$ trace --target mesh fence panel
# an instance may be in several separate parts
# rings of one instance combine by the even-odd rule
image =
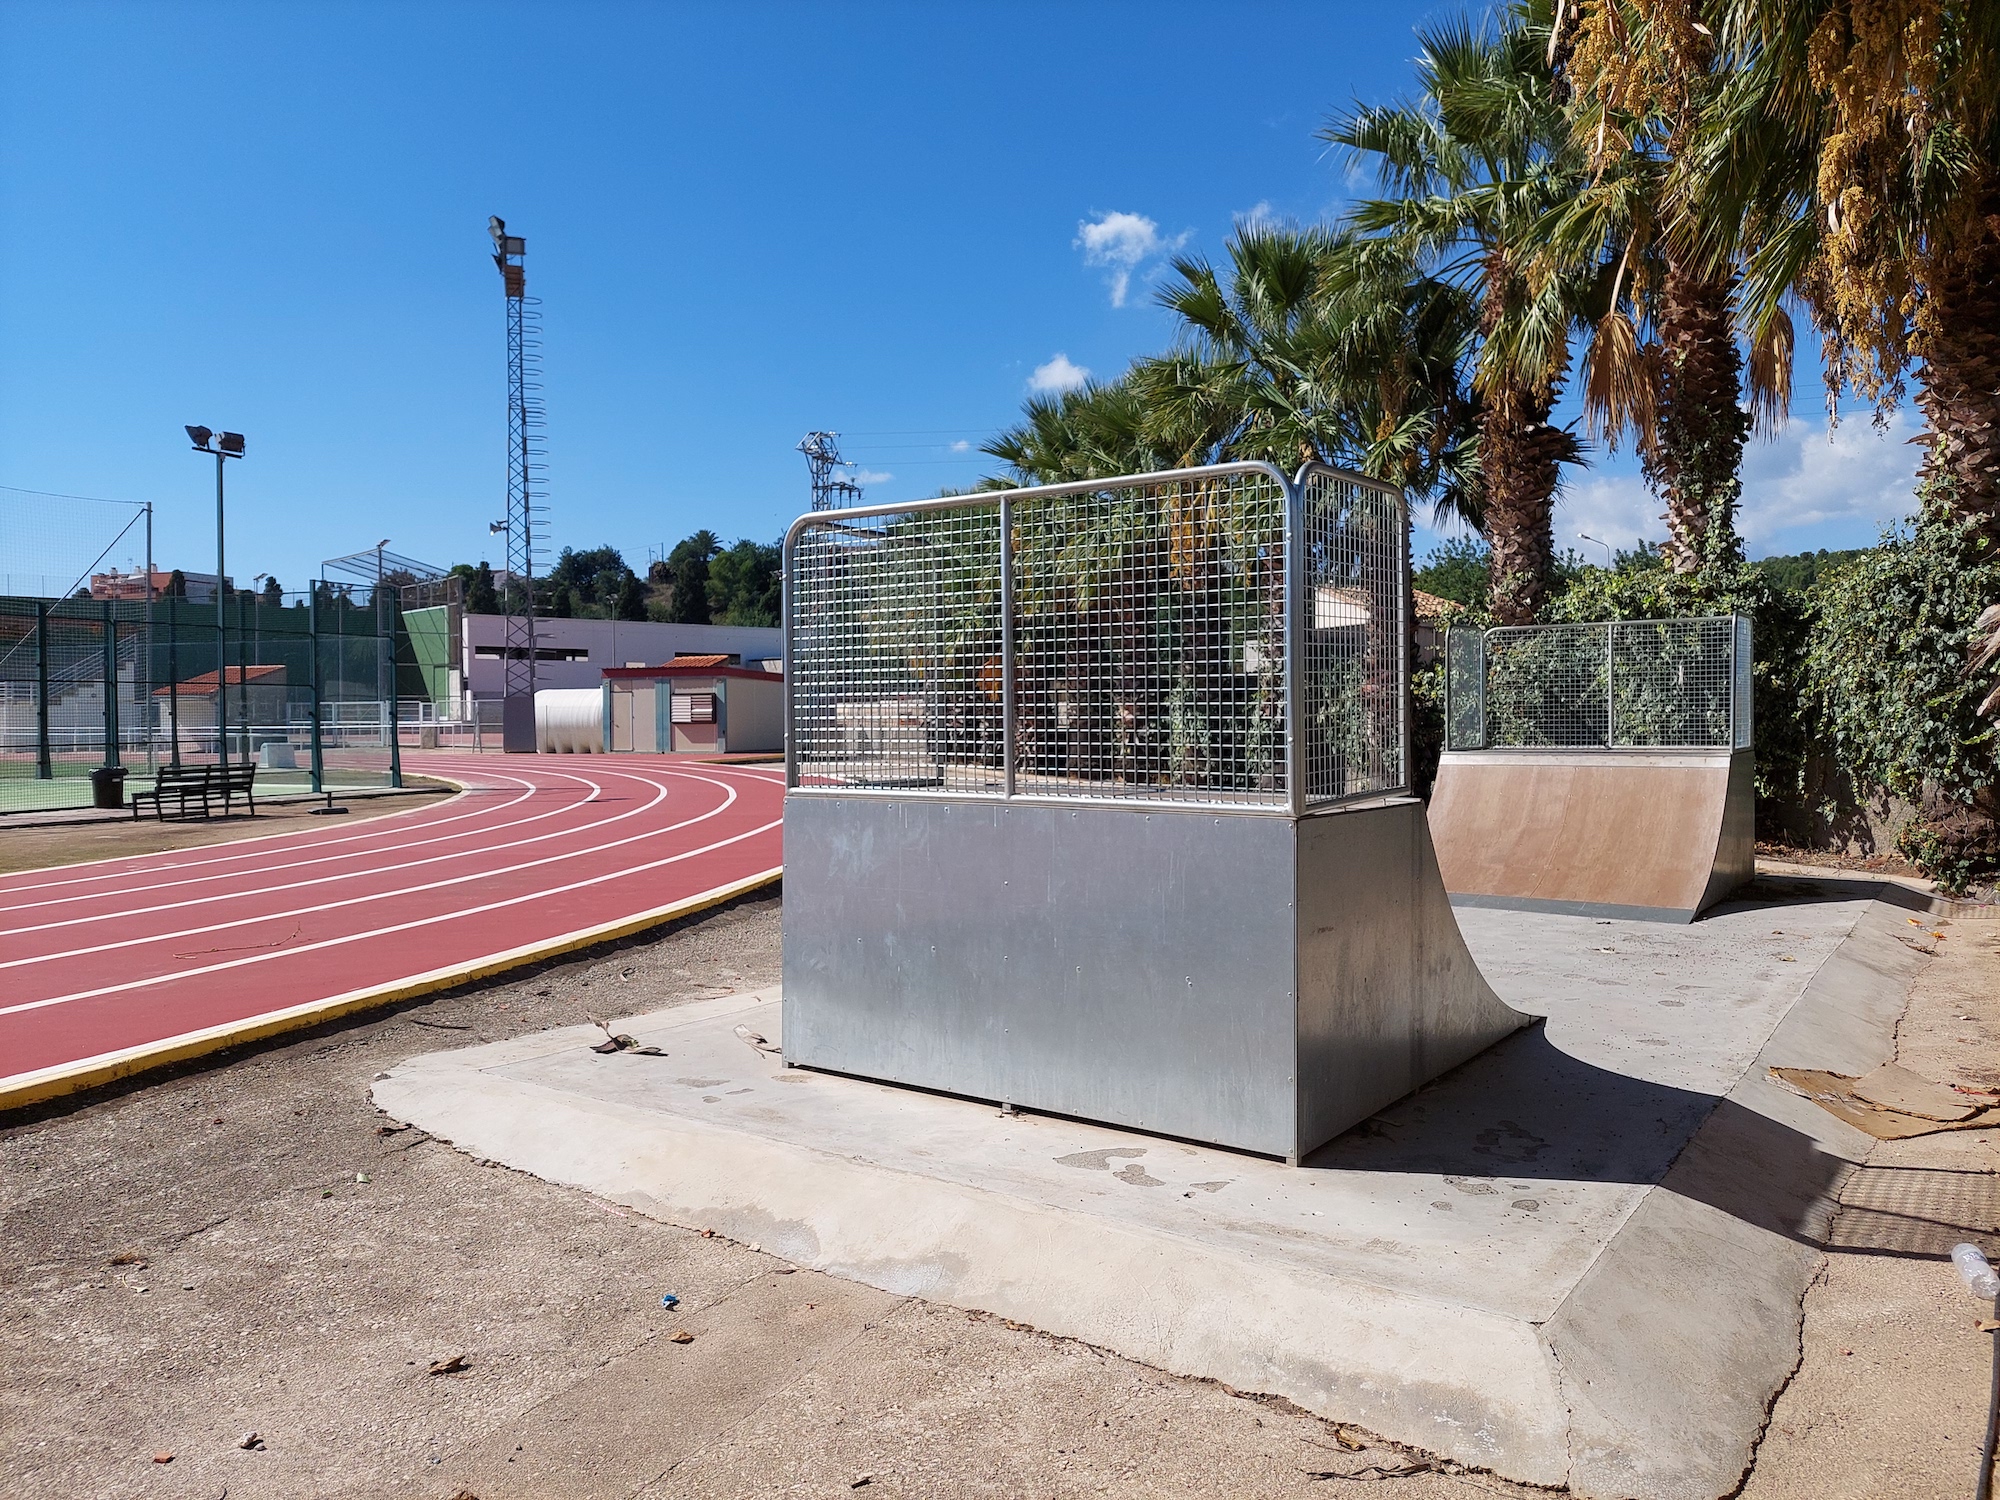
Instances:
[[[1485,666],[1484,633],[1476,630],[1455,629],[1448,631],[1446,644],[1446,747],[1452,749],[1482,749],[1486,743]]]
[[[959,509],[826,519],[794,540],[792,607],[795,625],[789,666],[798,713],[793,732],[801,782],[878,788],[929,787],[955,791],[997,790],[1000,776],[1000,533],[997,503]]]
[[[398,622],[395,600],[327,591],[314,603],[307,595],[231,594],[222,603],[219,640],[216,604],[177,598],[122,600],[0,598],[0,812],[87,805],[90,772],[108,763],[106,740],[115,736],[127,794],[146,789],[158,767],[211,765],[221,759],[257,764],[259,789],[304,790],[311,784],[314,707],[319,708],[323,787],[388,785],[393,765],[386,694],[393,690]],[[111,714],[107,714],[105,652],[108,618],[116,657]]]
[[[1213,801],[1282,800],[1285,787],[1283,693],[1284,492],[1269,476],[1239,474],[1097,489],[1017,504],[1015,514],[1017,790],[1029,793]]]
[[[1392,790],[1405,785],[1403,713],[1408,635],[1403,569],[1406,536],[1401,496],[1332,472],[1309,471],[1303,487],[1302,530],[1304,592],[1301,676],[1305,795],[1308,803]]]
[[[1263,466],[1234,466],[1008,494],[1011,536],[1003,539],[1001,500],[983,495],[895,513],[814,515],[795,531],[789,553],[790,746],[796,787],[917,788],[993,797],[1013,795],[1244,806],[1289,803],[1286,616],[1290,485]],[[1318,471],[1305,483],[1304,740],[1300,750],[1308,801],[1393,789],[1403,784],[1404,605],[1401,497]]]
[[[146,621],[144,604],[76,599],[43,600],[0,598],[0,808],[68,805],[89,801],[88,773],[107,763],[107,742],[116,741],[118,761],[145,760]],[[115,656],[109,706],[106,700],[106,639]]]
[[[1448,652],[1448,748],[1731,748],[1750,744],[1750,620],[1728,617],[1565,624],[1452,632]]]

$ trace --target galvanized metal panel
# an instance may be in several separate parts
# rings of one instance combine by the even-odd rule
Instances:
[[[787,799],[783,1038],[788,1061],[1284,1156],[1295,1149],[1292,921],[1293,830],[1290,819],[1113,808],[818,795]]]
[[[1421,805],[1407,798],[1295,820],[1256,815],[815,795],[788,799],[783,1032],[788,1061],[1281,1156],[1299,1156],[1524,1022],[1496,999],[1465,952],[1436,872]]]
[[[1301,820],[1298,826],[1297,955],[1298,970],[1299,1154],[1308,1153],[1367,1116],[1483,1050],[1530,1020],[1498,1000],[1466,949],[1440,878],[1421,802],[1396,799]]]

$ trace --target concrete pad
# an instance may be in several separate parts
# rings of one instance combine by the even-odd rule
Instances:
[[[1549,1017],[1334,1141],[1300,1167],[1170,1140],[784,1066],[734,1034],[736,1026],[777,1038],[775,991],[698,1002],[621,1023],[667,1056],[594,1055],[595,1028],[568,1028],[406,1062],[375,1085],[377,1104],[473,1152],[896,1294],[984,1309],[1174,1371],[1283,1395],[1307,1408],[1526,1482],[1659,1500],[1726,1494],[1746,1468],[1770,1401],[1798,1357],[1800,1304],[1838,1181],[1871,1143],[1762,1076],[1771,1063],[1861,1073],[1890,1056],[1892,1026],[1919,956],[1898,940],[1904,914],[1868,902],[1732,906],[1689,928],[1493,910],[1460,913],[1469,945],[1503,999]]]

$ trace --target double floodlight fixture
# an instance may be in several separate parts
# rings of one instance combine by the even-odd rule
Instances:
[[[525,237],[506,235],[504,220],[497,216],[489,216],[489,233],[500,256],[525,255]]]
[[[242,457],[245,450],[245,439],[242,434],[231,432],[215,432],[205,426],[187,425],[185,429],[196,450],[215,454],[225,457]]]

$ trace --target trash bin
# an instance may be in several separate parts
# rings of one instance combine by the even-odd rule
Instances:
[[[123,786],[127,772],[123,766],[97,768],[90,773],[93,807],[100,809],[118,809],[124,806]]]

